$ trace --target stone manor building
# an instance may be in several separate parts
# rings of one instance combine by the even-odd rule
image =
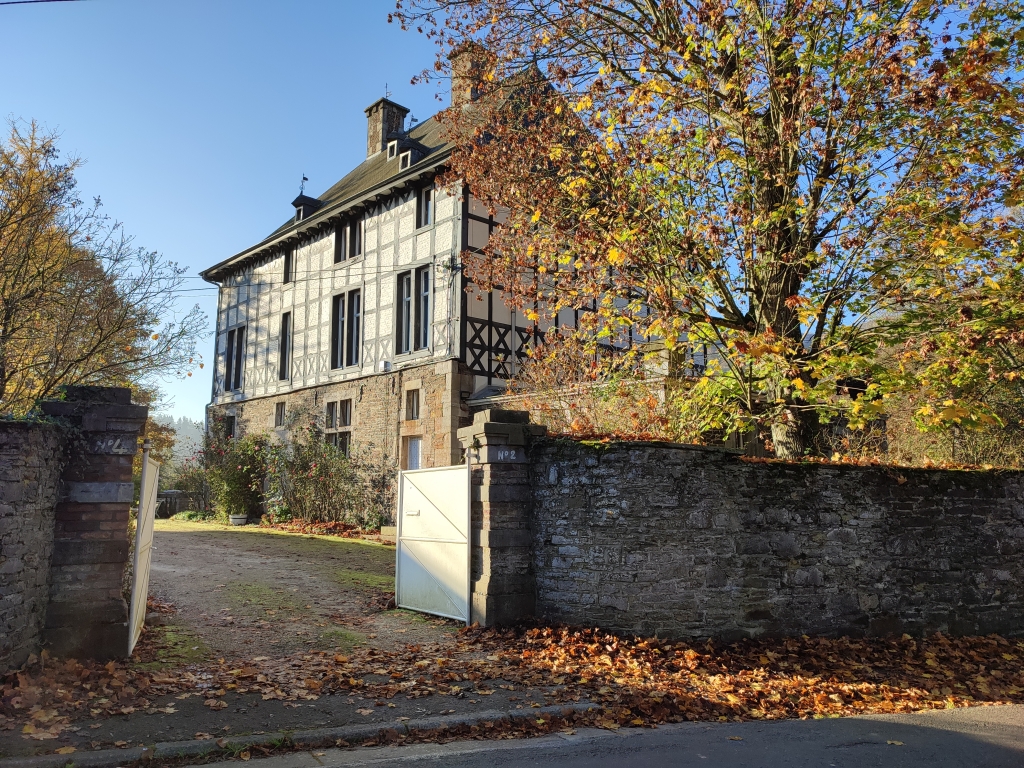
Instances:
[[[407,126],[408,109],[382,98],[365,109],[367,125],[366,159],[318,198],[302,194],[293,201],[294,215],[259,243],[203,271],[202,276],[219,287],[211,410],[222,414],[232,435],[263,431],[284,435],[298,413],[320,417],[330,439],[347,450],[358,445],[371,446],[397,458],[403,468],[442,466],[462,461],[455,430],[470,423],[473,402],[495,392],[513,373],[533,332],[532,325],[505,305],[498,292],[487,294],[473,289],[462,272],[460,253],[482,249],[503,215],[492,216],[466,189],[445,189],[434,183],[451,153],[435,118]],[[474,95],[468,78],[453,77],[453,102],[464,107]]]

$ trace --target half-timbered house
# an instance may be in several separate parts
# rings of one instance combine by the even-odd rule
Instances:
[[[408,109],[386,98],[366,107],[367,143],[365,160],[318,198],[302,194],[293,201],[294,215],[260,242],[202,272],[203,278],[219,286],[211,409],[222,414],[232,435],[264,430],[284,436],[298,413],[316,415],[332,441],[349,450],[356,445],[372,446],[410,468],[448,465],[461,460],[456,430],[469,423],[473,399],[494,391],[513,375],[532,333],[531,324],[503,303],[499,293],[474,290],[462,272],[460,253],[483,248],[503,216],[493,215],[465,189],[441,188],[435,181],[451,153],[436,118],[408,126]],[[453,77],[453,101],[461,105],[473,99],[471,83]]]

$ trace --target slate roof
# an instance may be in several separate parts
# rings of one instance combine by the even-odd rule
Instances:
[[[323,204],[315,213],[300,222],[290,218],[259,243],[201,272],[203,279],[214,282],[228,269],[278,246],[292,235],[322,226],[326,219],[336,216],[363,200],[376,190],[383,189],[402,180],[415,178],[426,170],[434,169],[447,158],[452,146],[442,139],[442,126],[433,116],[410,129],[406,135],[406,141],[400,141],[399,155],[403,144],[413,144],[427,153],[404,171],[399,171],[399,157],[388,160],[385,150],[365,160],[316,199]]]

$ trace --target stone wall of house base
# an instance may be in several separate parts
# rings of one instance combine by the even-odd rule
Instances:
[[[422,437],[422,468],[447,466],[461,462],[461,447],[455,437],[456,430],[472,420],[461,393],[471,389],[472,377],[464,365],[454,359],[404,367],[393,371],[355,378],[289,392],[276,396],[242,399],[237,402],[211,406],[212,412],[236,417],[237,434],[267,433],[281,440],[287,439],[290,430],[303,425],[303,420],[311,416],[323,421],[328,403],[352,400],[352,424],[349,429],[353,446],[380,452],[405,466],[405,451],[409,437]],[[406,413],[407,393],[411,388],[421,391],[419,419],[410,419]],[[278,403],[285,404],[285,424],[275,427],[275,411]]]
[[[0,420],[0,670],[21,666],[30,654],[39,650],[48,596],[50,560],[53,546],[54,514],[64,460],[64,434],[55,426],[47,423]]]
[[[509,623],[528,616],[621,632],[686,639],[715,638],[727,640],[770,635],[880,635],[889,633],[1024,636],[1024,472],[962,471],[753,461],[729,450],[650,443],[587,444],[543,438],[510,412],[484,412],[460,436],[467,447],[476,447],[479,462],[474,489],[474,618],[486,624]]]

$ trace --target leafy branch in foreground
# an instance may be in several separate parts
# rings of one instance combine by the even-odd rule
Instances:
[[[908,0],[767,2],[662,0],[654,2],[556,0],[405,0],[395,18],[406,27],[421,27],[440,44],[437,69],[444,71],[448,54],[476,47],[479,100],[443,115],[456,146],[450,177],[463,180],[487,205],[511,211],[482,256],[467,255],[474,281],[505,289],[508,300],[544,326],[557,323],[558,311],[572,309],[583,318],[575,334],[592,346],[624,346],[627,336],[663,340],[671,347],[708,344],[714,360],[689,394],[703,402],[682,412],[698,419],[678,428],[689,435],[713,429],[769,429],[776,454],[793,458],[812,450],[821,421],[841,417],[862,425],[884,413],[885,397],[915,383],[879,369],[878,346],[907,339],[914,327],[929,337],[939,333],[926,314],[947,274],[935,264],[939,252],[959,271],[1003,271],[1016,256],[1018,225],[1005,211],[1019,202],[1024,154],[1021,129],[1022,6],[1017,2],[920,2]],[[852,377],[866,379],[866,395],[854,400],[837,394]],[[921,309],[916,327],[899,322],[905,313]]]

